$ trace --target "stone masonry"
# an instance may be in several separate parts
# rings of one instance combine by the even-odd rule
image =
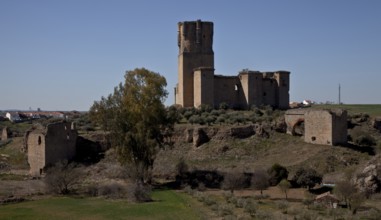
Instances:
[[[76,153],[76,140],[78,135],[76,130],[73,124],[66,122],[61,122],[59,123],[49,124],[45,129],[38,128],[27,132],[27,134],[25,137],[26,149],[28,157],[28,162],[30,166],[30,175],[35,176],[39,176],[46,170],[44,170],[48,165],[52,165],[61,160],[69,160],[73,159]]]
[[[287,133],[293,135],[295,134],[295,129],[298,124],[304,122],[304,138],[305,142],[309,143],[325,145],[332,145],[347,144],[347,111],[340,109],[331,110],[309,109],[294,109],[286,111],[285,115],[285,119],[287,126]]]
[[[230,76],[214,75],[214,68],[213,35],[213,22],[196,21],[178,22],[178,44],[179,48],[178,63],[178,83],[175,89],[175,103],[184,107],[198,107],[203,104],[209,105],[213,107],[218,107],[222,103],[228,104],[231,108],[246,109],[252,106],[269,105],[276,108],[285,109],[289,109],[289,96],[290,72],[286,71],[264,72],[245,70],[241,71],[237,76]]]

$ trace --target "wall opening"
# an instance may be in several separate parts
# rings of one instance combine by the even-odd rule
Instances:
[[[41,145],[41,136],[39,136],[38,139],[38,145]]]
[[[238,84],[235,84],[235,91],[238,91]]]
[[[316,137],[314,136],[312,136],[311,139],[312,141],[316,141]]]
[[[295,123],[294,127],[293,125],[292,134],[295,136],[303,136],[305,131],[305,129],[304,120],[300,120],[296,123]]]

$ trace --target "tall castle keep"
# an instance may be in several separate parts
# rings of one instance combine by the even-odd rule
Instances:
[[[226,103],[232,108],[246,109],[252,106],[269,105],[276,108],[285,109],[289,108],[289,78],[290,72],[286,71],[264,72],[246,70],[242,71],[236,76],[230,76],[214,75],[214,68],[213,35],[213,22],[197,21],[178,22],[178,44],[179,48],[178,63],[178,83],[175,89],[175,100],[176,104],[186,107],[198,107],[203,104],[209,105],[213,107],[217,107],[222,103]]]

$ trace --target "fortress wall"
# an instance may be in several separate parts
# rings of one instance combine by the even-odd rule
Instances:
[[[283,109],[288,109],[289,107],[289,93],[290,77],[290,72],[284,71],[277,71],[274,76],[277,81],[278,85],[278,108]]]
[[[198,108],[201,104],[205,104],[214,107],[214,93],[208,91],[213,91],[214,89],[214,69],[212,68],[200,68],[194,71],[194,106]]]
[[[219,107],[219,104],[224,102],[228,104],[232,108],[239,108],[243,106],[246,106],[245,101],[244,94],[239,77],[231,77],[219,76],[215,76],[214,79],[214,102],[215,106]]]
[[[38,176],[41,174],[42,170],[45,166],[45,145],[46,147],[45,139],[45,135],[40,132],[32,132],[28,135],[27,146],[28,144],[28,149],[27,153],[28,157],[28,163],[30,167],[30,175],[34,176]]]
[[[311,110],[306,112],[305,117],[305,142],[317,144],[328,145],[332,145],[332,137],[333,129],[332,122],[333,124],[332,117],[332,116],[330,112],[326,110]]]
[[[264,79],[262,82],[263,93],[262,94],[262,104],[265,105],[269,105],[275,107],[277,107],[278,101],[277,100],[278,95],[277,84],[275,80],[273,79]]]
[[[337,110],[336,112],[332,112],[332,121],[333,125],[332,144],[334,145],[343,144],[347,143],[347,134],[348,136],[347,127],[347,112],[344,110]]]
[[[70,160],[74,158],[76,151],[76,146],[77,132],[71,129],[71,123],[58,123],[54,124],[47,125],[46,146],[46,164],[53,164],[61,160]]]

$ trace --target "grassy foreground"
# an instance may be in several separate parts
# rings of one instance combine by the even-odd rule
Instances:
[[[191,198],[184,194],[168,190],[153,191],[153,196],[154,202],[138,204],[129,203],[125,201],[117,201],[107,200],[100,198],[84,198],[56,197],[45,199],[14,204],[0,206],[0,219],[52,219],[56,220],[65,219],[90,219],[94,220],[103,219],[201,219],[201,213],[195,207],[191,208],[194,204]]]

